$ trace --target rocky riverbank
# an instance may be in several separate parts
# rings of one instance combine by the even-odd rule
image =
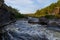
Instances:
[[[48,19],[44,17],[41,17],[41,18],[30,18],[28,19],[28,23],[32,23],[33,24],[45,25],[47,28],[50,28],[50,29],[53,28],[52,30],[60,31],[59,29],[60,29],[60,19],[57,18],[53,18],[53,19]],[[56,29],[56,28],[58,28]],[[57,29],[58,29],[58,30]]]
[[[7,9],[8,7],[4,2],[4,0],[0,0],[0,40],[2,40],[2,36],[4,31],[4,27],[9,24],[16,21],[16,19],[14,13],[13,13],[7,10],[9,9]]]
[[[13,24],[6,26],[5,28],[7,32],[4,33],[3,38],[5,40],[60,40],[60,32],[53,30],[51,30],[46,27],[42,25],[36,24],[31,24],[27,22],[29,21],[25,20],[21,19],[23,20],[18,20]]]

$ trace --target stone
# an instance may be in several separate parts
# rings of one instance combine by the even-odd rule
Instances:
[[[16,21],[16,19],[14,13],[10,12],[7,8],[9,7],[4,3],[4,0],[0,0],[0,34],[1,34],[5,31],[1,31],[4,30],[4,27],[9,24]]]
[[[1,27],[10,23],[15,20],[15,18],[14,13],[13,13],[9,11],[8,11],[7,7],[8,7],[4,2],[4,0],[0,0],[0,27]]]
[[[39,20],[39,24],[43,25],[47,25],[49,21],[48,19],[44,17],[40,17]]]
[[[46,26],[51,27],[60,27],[60,22],[58,18],[57,20],[55,19],[53,20],[49,20],[48,25]]]
[[[9,22],[13,21],[14,18],[12,14],[9,12],[5,10],[0,9],[0,27],[7,24]],[[4,12],[1,12],[2,11]]]
[[[31,18],[27,21],[29,22],[27,23],[38,24],[39,21],[38,18]]]
[[[4,0],[0,0],[0,7],[4,4]]]
[[[55,22],[51,22],[47,25],[54,27],[57,27],[59,25]]]

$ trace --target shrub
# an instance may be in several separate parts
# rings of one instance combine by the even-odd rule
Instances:
[[[52,19],[55,18],[55,15],[46,15],[44,16],[48,19]]]

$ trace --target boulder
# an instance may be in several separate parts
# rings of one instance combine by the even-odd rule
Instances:
[[[48,25],[54,27],[59,25],[55,22],[50,22]]]
[[[38,18],[30,18],[28,21],[28,23],[38,24],[39,21]]]
[[[48,26],[49,27],[59,27],[60,26],[58,21],[49,21]]]
[[[47,25],[49,21],[48,19],[44,17],[40,17],[39,20],[39,24],[43,25]]]

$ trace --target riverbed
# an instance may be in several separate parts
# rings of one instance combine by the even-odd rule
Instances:
[[[45,40],[60,40],[60,32],[59,31],[49,30],[49,29],[47,29],[47,27],[38,24],[29,24],[27,20],[17,20],[15,23],[13,23],[5,27],[6,32],[4,33],[4,35],[2,36],[3,40],[44,40],[44,38],[47,38]],[[43,39],[42,39],[43,38]]]

